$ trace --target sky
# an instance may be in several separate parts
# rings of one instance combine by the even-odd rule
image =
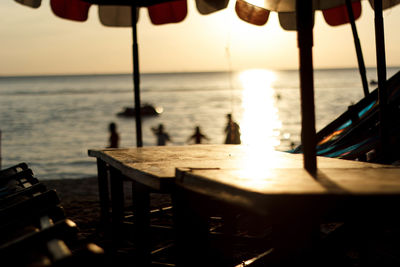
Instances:
[[[263,68],[275,70],[298,68],[298,55],[296,32],[284,31],[279,25],[276,14],[272,12],[266,26],[255,26],[240,20],[236,15],[234,9],[235,1],[231,0],[228,9],[209,15],[199,15],[193,0],[188,0],[188,15],[182,23],[157,26],[151,24],[146,9],[141,8],[138,29],[140,71],[144,73],[153,72],[229,71],[253,68]],[[56,17],[51,11],[48,0],[43,0],[41,8],[35,9],[21,5],[11,0],[1,0],[0,5],[0,76],[15,75],[78,74],[132,73],[132,28],[122,28],[106,27],[100,24],[96,6],[91,6],[88,22],[75,22]],[[314,31],[314,68],[337,68],[358,67],[350,25],[331,27],[326,24],[321,13],[317,10]],[[400,25],[400,5],[384,12],[385,28],[386,58],[387,66],[400,66],[400,35],[397,30]],[[356,22],[367,68],[376,66],[374,31],[374,15],[368,1],[362,1],[363,7],[361,18]]]

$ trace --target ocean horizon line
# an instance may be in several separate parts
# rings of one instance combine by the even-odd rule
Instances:
[[[108,73],[65,73],[43,74],[20,74],[0,75],[0,79],[9,78],[33,78],[70,77],[77,77],[100,76],[121,76],[132,75],[132,72],[112,72]],[[249,69],[237,70],[225,70],[195,71],[185,71],[147,72],[141,72],[141,75],[178,75],[203,74],[226,73],[235,73],[251,69],[263,69],[271,71],[286,72],[291,72],[298,71],[298,69],[278,69],[256,68],[247,68]],[[358,69],[357,67],[335,67],[331,68],[314,68],[315,71],[325,71]],[[388,69],[400,68],[400,66],[387,66],[387,70]],[[375,70],[377,67],[366,67],[367,70]]]

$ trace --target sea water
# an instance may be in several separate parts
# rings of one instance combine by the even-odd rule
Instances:
[[[108,124],[115,121],[121,139],[120,147],[136,147],[135,126],[135,119],[115,116],[126,107],[133,106],[132,74],[108,75],[42,76],[20,77],[0,77],[0,119],[2,168],[21,162],[28,162],[36,176],[41,179],[79,178],[96,175],[96,159],[87,157],[87,149],[92,148],[105,148],[108,144]],[[240,126],[243,144],[254,145],[262,144],[281,151],[287,150],[300,143],[301,116],[300,111],[299,75],[297,70],[275,71],[258,69],[238,72],[176,73],[141,74],[141,95],[142,103],[149,103],[156,107],[160,107],[164,110],[160,116],[143,118],[142,126],[144,146],[156,145],[156,138],[150,129],[162,123],[171,138],[169,145],[186,145],[196,126],[200,126],[202,131],[209,139],[205,143],[216,144],[223,144],[225,137],[226,114],[231,113]],[[320,129],[346,110],[348,106],[364,97],[358,69],[330,69],[314,71],[315,89],[316,129]],[[368,80],[376,79],[376,69],[367,69]],[[388,78],[397,72],[400,68],[388,68]]]

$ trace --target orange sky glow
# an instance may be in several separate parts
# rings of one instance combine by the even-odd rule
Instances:
[[[145,9],[141,9],[138,30],[140,68],[141,72],[229,71],[253,68],[278,69],[296,69],[298,65],[298,55],[295,32],[287,32],[280,28],[276,14],[271,14],[268,23],[261,27],[248,24],[237,17],[234,11],[234,0],[227,9],[208,16],[199,15],[193,1],[188,1],[189,9],[187,18],[181,23],[158,26],[152,25]],[[112,73],[128,73],[132,71],[132,37],[130,28],[113,28],[102,26],[97,18],[97,7],[91,7],[88,21],[81,23],[61,19],[52,14],[48,2],[44,0],[40,9],[33,9],[20,5],[13,1],[9,0],[0,2],[0,34],[2,40],[0,44],[0,75],[83,74]],[[314,35],[314,67],[319,68],[357,67],[355,51],[350,26],[329,27],[324,21],[321,14],[317,11]],[[384,12],[386,41],[386,57],[388,66],[400,66],[400,35],[396,32],[400,21],[400,6]],[[363,13],[357,23],[360,38],[367,67],[376,66],[374,34],[373,12],[367,1],[363,1]]]

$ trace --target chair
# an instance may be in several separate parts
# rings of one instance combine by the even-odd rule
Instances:
[[[28,165],[27,164],[23,162],[5,169],[0,170],[0,181],[4,177],[10,176],[22,171],[28,169]]]
[[[36,188],[40,188],[41,186],[33,187],[39,183],[38,179],[35,178],[31,169],[26,169],[16,173],[1,177],[0,182],[0,199],[6,198],[11,195],[16,194],[20,191],[28,191]]]
[[[77,266],[89,265],[104,266],[103,250],[94,244],[88,244],[83,248],[71,248],[69,244],[75,240],[79,229],[74,222],[66,218],[56,191],[47,189],[45,185],[40,183],[26,163],[21,163],[0,171],[0,257],[3,264],[11,266]]]
[[[65,219],[54,222],[49,216],[45,215],[40,218],[39,227],[31,227],[30,231],[8,240],[0,245],[0,256],[3,262],[10,262],[14,266],[41,266],[44,261],[46,266],[74,266],[72,265],[84,266],[88,264],[98,266],[102,266],[103,261],[101,257],[103,253],[102,249],[93,244],[89,244],[84,248],[73,253],[71,249],[67,244],[76,238],[78,229],[75,223],[69,219]]]
[[[379,134],[380,120],[379,116],[378,89],[375,90],[355,104],[349,107],[349,109],[317,133],[317,141],[316,152],[318,156],[323,156],[328,157],[375,162],[380,162],[384,156],[388,155],[383,155],[377,151],[376,157],[367,160],[367,153],[373,150],[379,150],[380,145]],[[399,108],[400,100],[400,72],[399,72],[386,81],[386,86],[388,94],[388,115],[387,119],[389,127],[389,134],[391,139],[396,140],[394,145],[390,146],[394,155],[400,147],[398,135],[400,134],[399,119],[400,110]],[[302,145],[288,152],[295,153],[302,153]],[[394,161],[396,157],[389,160]]]

